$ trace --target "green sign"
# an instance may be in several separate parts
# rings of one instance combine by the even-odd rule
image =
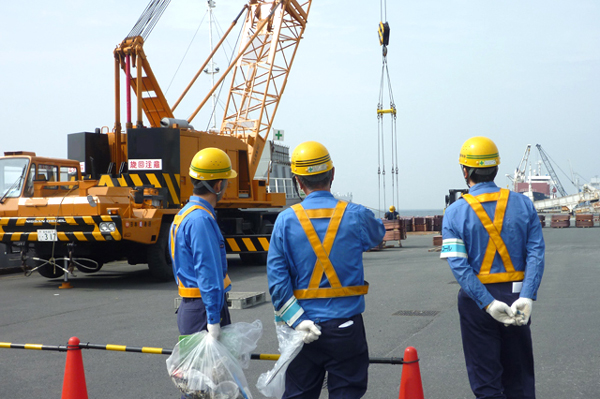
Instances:
[[[285,140],[284,139],[284,130],[273,129],[273,134],[276,140],[281,141]]]

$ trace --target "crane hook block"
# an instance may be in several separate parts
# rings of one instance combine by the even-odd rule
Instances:
[[[380,45],[387,46],[389,43],[390,28],[388,22],[382,23],[384,22],[380,22],[379,25],[379,31],[378,29]]]

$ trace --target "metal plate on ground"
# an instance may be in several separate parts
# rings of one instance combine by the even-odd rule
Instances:
[[[259,304],[266,302],[266,292],[228,292],[227,295],[227,304],[229,308],[234,309],[242,309],[252,307]],[[181,297],[175,297],[174,300],[174,308],[177,310],[181,302]]]
[[[227,303],[229,308],[234,309],[243,309],[255,306],[262,303],[266,302],[266,292],[229,292],[227,295]]]
[[[434,311],[428,310],[424,311],[410,310],[403,310],[393,313],[394,316],[435,316],[440,312],[438,311]]]

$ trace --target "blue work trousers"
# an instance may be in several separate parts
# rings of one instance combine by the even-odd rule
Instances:
[[[531,320],[527,326],[505,326],[491,317],[484,309],[480,309],[478,305],[461,289],[458,295],[458,306],[463,347],[467,370],[472,391],[478,399],[488,398],[509,399],[535,399],[534,364],[530,326]],[[504,302],[509,306],[519,297],[519,293],[512,293],[513,283],[500,283],[496,284],[487,284],[486,288],[495,299]]]
[[[207,330],[207,318],[205,306],[201,298],[183,298],[177,311],[177,320],[179,331],[181,335],[190,335],[203,330]],[[223,326],[231,324],[231,320],[226,300],[224,301],[224,305],[221,311],[221,316],[220,325]]]
[[[283,399],[299,398],[306,399],[319,399],[325,375],[327,371],[327,384],[330,399],[357,399],[363,397],[367,389],[369,358],[364,325],[362,315],[358,314],[349,319],[333,319],[318,324],[321,328],[321,334],[319,339],[309,344],[305,344],[299,354],[290,364],[286,373],[286,386]]]

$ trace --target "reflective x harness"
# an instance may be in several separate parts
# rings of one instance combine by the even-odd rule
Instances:
[[[339,201],[334,209],[304,209],[301,204],[297,204],[291,207],[294,211],[308,239],[317,258],[311,277],[309,284],[307,289],[298,289],[294,290],[294,296],[298,299],[308,299],[341,297],[363,295],[367,294],[368,290],[368,284],[357,286],[342,286],[334,267],[329,257],[334,242],[344,213],[348,203],[343,201]],[[319,218],[331,218],[323,241],[321,242],[310,220]],[[330,287],[319,287],[324,273],[327,277]]]
[[[181,214],[175,216],[170,232],[171,237],[171,256],[174,261],[175,257],[175,247],[176,249],[175,241],[178,228],[183,221],[185,217],[195,210],[200,209],[206,211],[214,220],[214,215],[206,208],[201,205],[192,205]],[[180,280],[178,278],[178,291],[180,296],[186,298],[200,298],[201,294],[199,288],[195,287],[184,287]],[[224,288],[228,287],[232,282],[227,274],[224,279]]]
[[[501,188],[499,192],[482,194],[475,197],[469,194],[462,195],[474,211],[485,228],[489,235],[489,240],[479,273],[476,277],[484,284],[520,281],[524,279],[524,272],[515,270],[507,248],[499,233],[501,233],[509,195],[509,190]],[[505,272],[494,273],[490,273],[493,261],[497,252],[504,263]],[[483,202],[491,202],[496,200],[497,202],[493,223],[481,204]]]

